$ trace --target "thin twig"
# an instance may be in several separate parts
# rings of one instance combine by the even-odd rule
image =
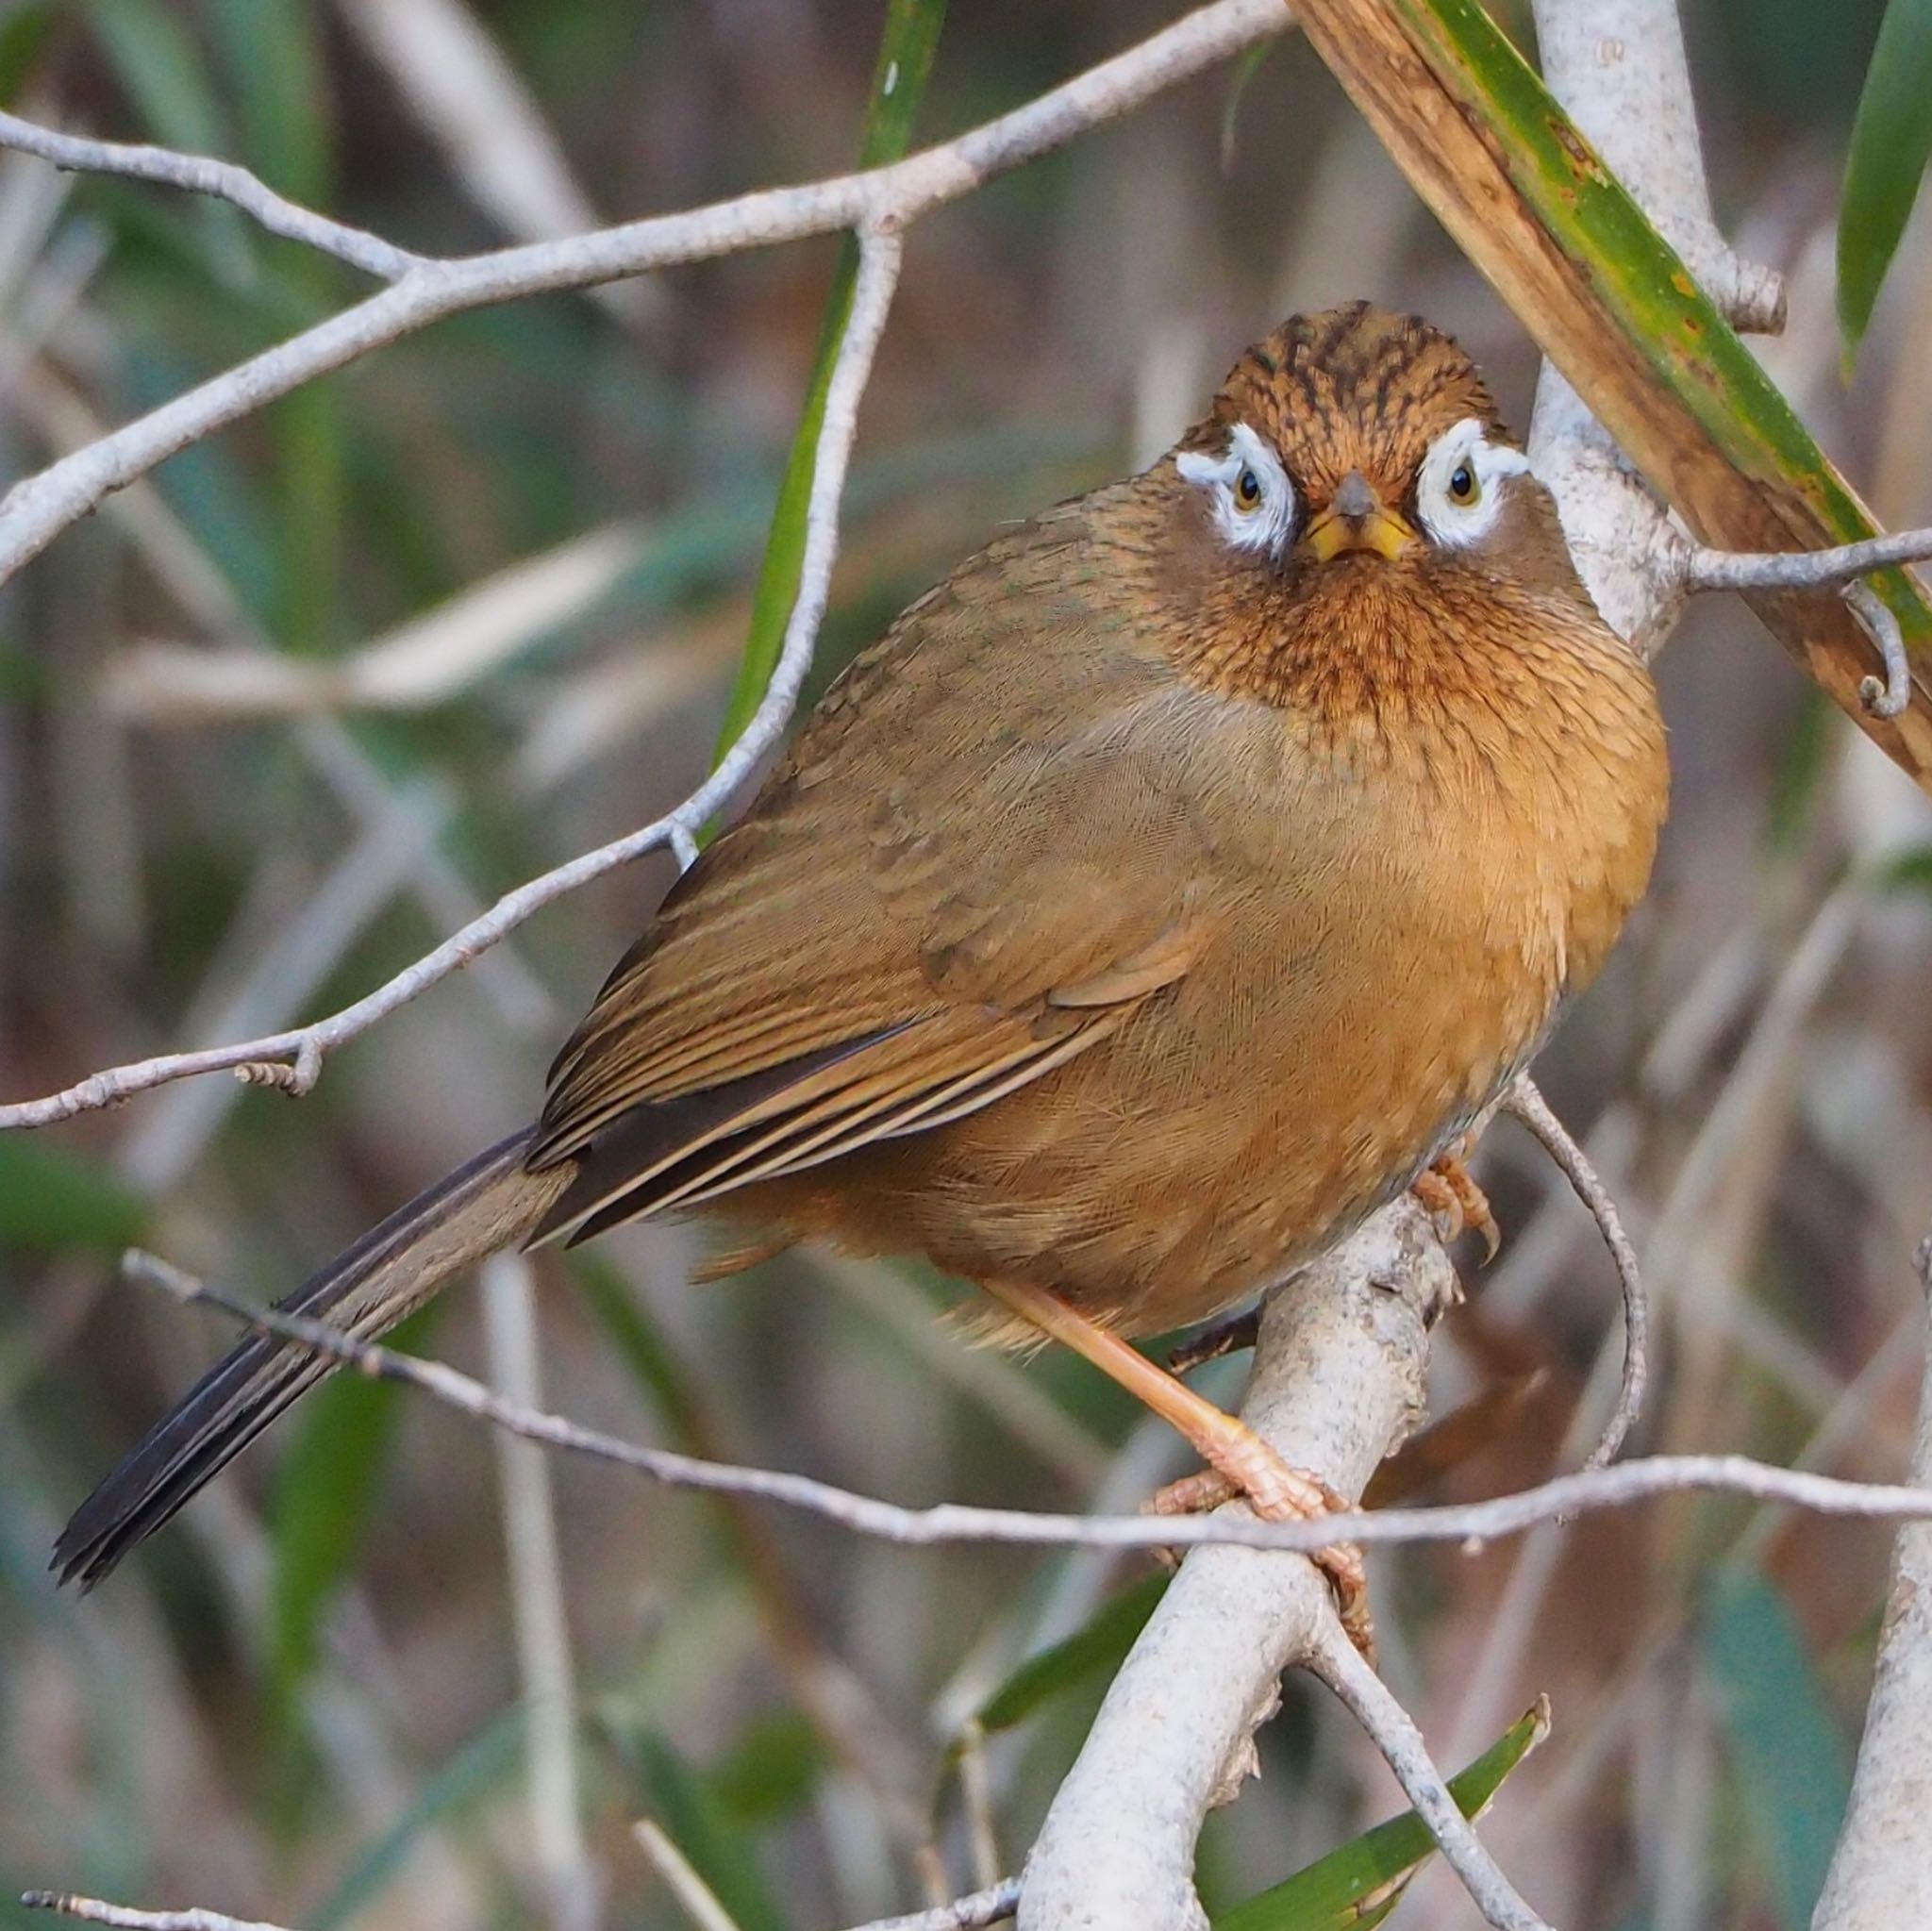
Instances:
[[[837,552],[838,514],[859,401],[896,283],[902,249],[895,234],[869,231],[862,239],[861,260],[846,331],[830,380],[809,504],[799,589],[776,669],[758,708],[732,749],[701,786],[675,809],[648,826],[556,868],[508,893],[427,955],[356,1003],[318,1022],[258,1039],[198,1051],[169,1054],[96,1073],[75,1086],[42,1099],[0,1107],[0,1129],[44,1125],[113,1104],[170,1081],[211,1071],[248,1069],[242,1076],[300,1094],[311,1090],[325,1057],[487,950],[553,900],[663,844],[690,838],[730,796],[781,736],[808,667]],[[276,1074],[267,1069],[293,1058]]]
[[[1878,650],[1884,668],[1883,679],[1867,674],[1859,683],[1859,698],[1869,713],[1893,719],[1906,713],[1911,699],[1911,671],[1898,619],[1868,583],[1854,580],[1843,591],[1844,598]]]
[[[1683,588],[1692,591],[1806,590],[1845,584],[1844,596],[1879,653],[1885,674],[1866,677],[1860,684],[1860,698],[1869,712],[1887,719],[1902,716],[1911,702],[1911,669],[1897,619],[1862,577],[1877,570],[1932,558],[1932,528],[1891,533],[1824,550],[1781,553],[1730,553],[1688,543],[1675,550],[1674,572]]]
[[[631,1835],[697,1931],[740,1931],[736,1922],[709,1886],[675,1841],[653,1821],[645,1818],[633,1826]]]
[[[1764,553],[1730,552],[1687,543],[1675,558],[1675,571],[1684,587],[1693,591],[1818,589],[1847,582],[1879,570],[1932,558],[1932,528],[1917,528],[1818,550]]]
[[[1329,1688],[1362,1725],[1383,1755],[1414,1808],[1485,1920],[1498,1931],[1551,1931],[1548,1925],[1518,1893],[1462,1813],[1408,1712],[1340,1630],[1338,1623],[1320,1626],[1306,1665]]]
[[[23,1894],[22,1905],[130,1931],[283,1931],[283,1927],[199,1908],[173,1911],[142,1910],[72,1894],[32,1889]],[[942,1906],[856,1926],[854,1931],[978,1931],[1010,1918],[1018,1906],[1020,1879],[1009,1878]],[[637,1825],[634,1834],[654,1865],[669,1883],[673,1860],[696,1889],[678,1889],[679,1900],[690,1907],[700,1894],[719,1910],[717,1920],[696,1918],[694,1922],[730,1926],[732,1922],[675,1845],[647,1821]]]
[[[1013,1877],[943,1906],[856,1926],[854,1931],[977,1931],[1013,1917],[1021,1896],[1021,1879]]]
[[[1625,1231],[1617,1206],[1583,1149],[1559,1121],[1527,1074],[1519,1076],[1503,1107],[1530,1130],[1564,1174],[1595,1220],[1618,1273],[1623,1296],[1625,1325],[1624,1366],[1616,1403],[1601,1436],[1583,1464],[1586,1471],[1604,1467],[1616,1457],[1641,1412],[1647,1382],[1648,1305],[1636,1251]]]
[[[1717,1490],[1858,1520],[1932,1520],[1932,1489],[1846,1480],[1778,1467],[1736,1455],[1659,1456],[1574,1473],[1484,1502],[1324,1515],[1311,1522],[1265,1522],[1224,1511],[1209,1517],[1083,1516],[952,1504],[906,1507],[792,1473],[734,1465],[634,1443],[508,1401],[442,1363],[394,1353],[305,1317],[257,1307],[139,1249],[123,1257],[125,1273],[185,1304],[210,1305],[263,1331],[333,1357],[370,1377],[408,1383],[455,1409],[530,1440],[635,1470],[671,1488],[744,1495],[813,1514],[857,1532],[908,1546],[977,1543],[1132,1549],[1216,1545],[1306,1553],[1338,1542],[1460,1541],[1474,1547],[1562,1516],[1623,1506],[1668,1493]]]
[[[757,715],[706,784],[666,817],[521,886],[369,995],[312,1024],[231,1046],[166,1055],[101,1071],[55,1094],[0,1107],[0,1130],[52,1124],[176,1079],[238,1068],[298,1095],[311,1090],[325,1056],[482,954],[547,904],[664,844],[688,865],[697,832],[782,735],[808,667],[835,556],[837,506],[858,404],[898,272],[901,230],[914,219],[1292,25],[1283,0],[1218,0],[1114,58],[968,134],[883,169],[795,188],[762,191],[695,211],[413,270],[388,290],[208,382],[18,484],[0,504],[0,581],[101,501],[182,448],[308,380],[441,318],[471,308],[849,226],[861,235],[860,272],[821,432],[799,591],[778,665]]]
[[[42,1890],[29,1890],[22,1894],[21,1904],[26,1909],[43,1909],[66,1916],[106,1925],[124,1927],[124,1931],[282,1931],[282,1927],[258,1921],[242,1920],[200,1907],[173,1911],[152,1911],[125,1906],[81,1895]]]
[[[145,144],[129,144],[72,135],[0,111],[0,146],[36,157],[66,171],[108,174],[167,185],[228,201],[275,235],[305,244],[392,284],[431,260],[368,232],[340,223],[289,201],[240,164]]]
[[[531,1834],[539,1883],[551,1931],[595,1931],[599,1914],[599,1875],[585,1839],[577,1760],[577,1699],[564,1598],[550,1461],[536,1445],[512,1436],[498,1436],[499,1490],[505,1534],[509,1603],[522,1690]],[[493,1257],[481,1267],[485,1336],[491,1380],[508,1400],[534,1406],[541,1390],[531,1267],[524,1256],[507,1252]]]
[[[798,186],[756,191],[708,208],[625,224],[581,236],[421,265],[374,296],[208,380],[17,486],[0,504],[0,581],[110,493],[200,439],[308,382],[451,315],[532,295],[585,288],[666,267],[845,229],[906,225],[1293,25],[1286,0],[1216,0],[1122,54],[978,128],[887,167]]]

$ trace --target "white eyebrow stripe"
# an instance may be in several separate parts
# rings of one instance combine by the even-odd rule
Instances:
[[[1470,417],[1459,421],[1436,440],[1421,466],[1416,491],[1419,518],[1431,539],[1447,548],[1464,548],[1477,541],[1493,527],[1503,509],[1502,492],[1488,486],[1508,475],[1534,474],[1527,455],[1512,445],[1489,441],[1480,419]],[[1485,487],[1478,504],[1467,509],[1452,505],[1446,491],[1450,476],[1464,461],[1472,464]]]
[[[1176,470],[1183,479],[1208,491],[1211,511],[1224,540],[1233,548],[1280,554],[1293,524],[1294,494],[1281,461],[1270,444],[1243,421],[1231,427],[1226,453],[1219,458],[1197,452],[1182,452],[1175,457]],[[1243,513],[1234,504],[1233,486],[1243,469],[1251,469],[1262,486],[1263,499],[1260,508]]]

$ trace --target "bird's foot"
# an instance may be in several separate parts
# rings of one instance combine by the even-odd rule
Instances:
[[[1439,1235],[1446,1244],[1466,1230],[1478,1232],[1485,1241],[1485,1264],[1492,1260],[1501,1247],[1501,1231],[1487,1196],[1463,1163],[1470,1147],[1466,1139],[1451,1150],[1440,1155],[1412,1185],[1410,1191],[1433,1220]]]
[[[1209,1467],[1196,1492],[1204,1498],[1214,1492],[1205,1482],[1216,1476],[1226,1484],[1226,1499],[1240,1495],[1262,1520],[1311,1520],[1350,1506],[1316,1476],[1291,1467],[1275,1450],[1242,1421],[1224,1411],[1105,1326],[1084,1315],[1058,1295],[1025,1282],[989,1278],[982,1283],[987,1292],[1044,1334],[1071,1347],[1115,1380],[1177,1430]],[[1375,1649],[1360,1552],[1350,1544],[1315,1551],[1309,1557],[1331,1580],[1344,1631],[1371,1662]]]
[[[1216,1410],[1224,1425],[1211,1446],[1195,1440],[1211,1465],[1162,1488],[1143,1505],[1143,1512],[1160,1516],[1209,1514],[1230,1501],[1244,1499],[1257,1517],[1270,1521],[1313,1521],[1328,1513],[1348,1512],[1352,1505],[1317,1475],[1292,1466],[1242,1421]],[[1344,1632],[1367,1660],[1374,1662],[1375,1643],[1365,1569],[1358,1546],[1338,1543],[1313,1552],[1309,1559],[1328,1577]]]

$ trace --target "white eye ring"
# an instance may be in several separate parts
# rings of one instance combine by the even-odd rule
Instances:
[[[1219,458],[1190,451],[1176,456],[1176,470],[1185,480],[1207,491],[1215,524],[1229,547],[1280,555],[1291,531],[1294,515],[1294,493],[1279,458],[1267,441],[1243,422],[1232,427],[1225,455]]]
[[[1442,434],[1430,448],[1421,467],[1417,483],[1417,507],[1420,520],[1430,537],[1446,547],[1464,547],[1480,540],[1495,524],[1504,506],[1503,477],[1529,473],[1530,465],[1524,453],[1508,445],[1489,442],[1478,419],[1466,418]]]

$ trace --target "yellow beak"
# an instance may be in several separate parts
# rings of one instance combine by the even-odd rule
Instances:
[[[1351,471],[1338,486],[1328,506],[1311,522],[1298,546],[1316,560],[1324,562],[1344,552],[1357,551],[1373,553],[1392,560],[1418,541],[1415,531],[1403,516],[1388,508],[1359,472]]]

